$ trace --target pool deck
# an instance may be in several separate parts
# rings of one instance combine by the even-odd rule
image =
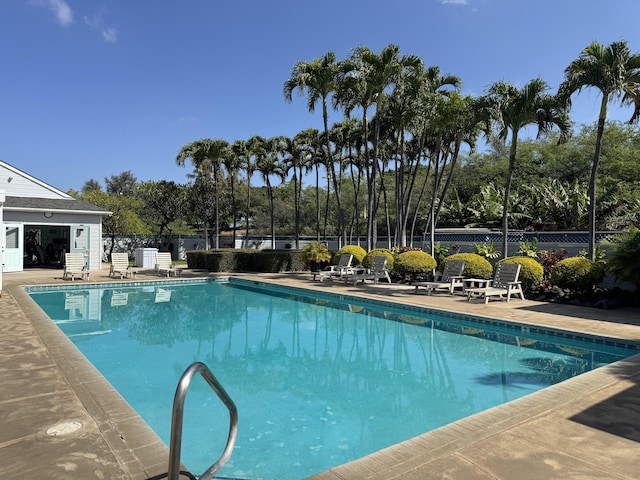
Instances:
[[[461,420],[311,477],[315,480],[462,479],[640,479],[640,354]],[[0,423],[0,477],[6,478],[147,480],[167,472],[168,448],[29,298],[20,286],[42,284],[70,284],[61,279],[61,270],[39,269],[3,274],[3,294],[0,300]],[[337,280],[313,281],[309,273],[251,275],[261,281],[441,309],[564,330],[640,343],[640,309],[602,310],[518,300],[491,302],[487,305],[456,296],[415,294],[412,287],[388,284],[347,286]],[[91,274],[90,283],[111,281],[107,268]],[[184,270],[182,278],[208,276],[203,272]],[[137,281],[161,279],[140,271]]]

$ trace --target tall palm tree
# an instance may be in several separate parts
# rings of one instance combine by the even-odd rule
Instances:
[[[251,142],[246,140],[236,140],[231,146],[230,148],[234,156],[239,160],[239,169],[244,170],[247,176],[247,201],[245,213],[245,237],[244,241],[246,247],[246,242],[248,242],[250,223],[251,191],[251,177],[255,169],[254,165],[251,158],[251,150],[250,146]]]
[[[299,132],[293,139],[286,137],[282,138],[285,143],[283,169],[286,176],[292,170],[292,178],[294,194],[294,222],[295,250],[300,248],[299,240],[300,234],[300,217],[302,190],[302,179],[304,171],[307,167],[307,157],[310,155],[305,147],[305,141],[304,132]]]
[[[330,51],[321,58],[317,58],[310,62],[299,62],[294,65],[289,79],[284,84],[283,93],[286,100],[291,103],[293,91],[298,88],[302,96],[306,91],[308,98],[308,111],[314,113],[317,102],[320,102],[322,111],[325,145],[327,152],[327,165],[330,166],[336,198],[336,202],[338,217],[338,226],[342,242],[346,244],[346,231],[344,219],[344,212],[337,178],[335,174],[330,142],[328,119],[328,98],[334,91],[336,87],[336,79],[341,67],[336,60],[335,53]]]
[[[595,261],[596,247],[596,182],[608,105],[613,100],[628,94],[628,99],[632,99],[633,86],[640,83],[640,55],[631,53],[626,41],[618,41],[606,46],[595,41],[582,50],[578,58],[570,63],[565,70],[565,78],[559,89],[559,96],[570,106],[571,95],[576,92],[580,92],[583,88],[593,87],[599,90],[602,95],[597,129],[595,150],[591,170],[589,185],[589,198],[590,202],[588,251],[591,259]],[[636,107],[633,119],[639,103],[635,103]]]
[[[191,159],[193,165],[196,172],[196,177],[202,180],[205,185],[213,180],[214,194],[215,242],[215,248],[219,248],[219,193],[218,189],[220,177],[220,168],[222,160],[225,156],[229,145],[225,140],[217,139],[214,140],[206,138],[195,141],[182,147],[176,158],[176,163],[181,166],[184,166],[187,159]],[[206,209],[203,209],[203,221],[205,233],[205,249],[209,248],[207,225],[207,218]],[[203,200],[203,206],[207,203]]]
[[[350,59],[343,63],[339,80],[337,99],[344,107],[347,114],[358,105],[363,111],[363,134],[365,139],[369,139],[368,120],[367,116],[370,108],[375,105],[375,114],[373,118],[372,153],[369,157],[368,141],[365,141],[365,158],[371,162],[369,166],[367,180],[368,205],[367,228],[367,249],[374,248],[377,239],[376,228],[376,220],[378,200],[377,195],[377,188],[379,169],[378,147],[382,116],[389,93],[389,89],[393,87],[404,71],[409,70],[416,72],[422,71],[423,65],[421,59],[415,55],[405,56],[401,55],[398,46],[390,44],[378,54],[365,47],[359,47],[354,50]]]
[[[521,130],[530,125],[537,125],[537,137],[547,134],[554,125],[560,129],[560,141],[565,141],[570,133],[570,125],[568,113],[563,104],[557,96],[544,93],[550,88],[542,79],[538,78],[532,80],[521,88],[503,81],[497,82],[489,87],[486,98],[489,104],[494,119],[498,126],[498,137],[505,142],[511,131],[511,140],[507,176],[505,185],[502,218],[502,232],[503,236],[502,249],[503,258],[508,257],[508,237],[509,199],[516,160],[518,137]]]
[[[235,188],[238,177],[238,174],[243,164],[243,158],[237,153],[235,148],[236,142],[230,147],[222,161],[228,176],[230,187],[232,214],[232,244],[234,249],[236,245],[237,213],[236,195]]]
[[[262,145],[256,149],[256,169],[261,175],[267,189],[267,196],[270,214],[271,248],[275,250],[276,244],[273,187],[270,177],[274,176],[283,182],[285,176],[280,157],[284,149],[283,137],[273,137],[268,139],[263,139]]]

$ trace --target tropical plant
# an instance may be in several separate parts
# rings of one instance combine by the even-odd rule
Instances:
[[[506,141],[509,131],[511,132],[511,144],[509,152],[509,161],[504,194],[502,220],[502,231],[503,235],[502,254],[505,259],[508,255],[509,199],[511,191],[513,174],[515,167],[519,131],[531,124],[537,125],[538,137],[547,133],[554,125],[559,127],[561,133],[560,140],[567,140],[570,130],[570,125],[568,112],[558,97],[544,93],[550,88],[541,78],[532,80],[521,88],[502,81],[495,83],[488,89],[487,98],[494,119],[498,125],[498,138]]]
[[[604,266],[607,264],[606,255],[606,250],[604,249],[600,245],[596,245],[595,252],[595,262],[599,264]],[[578,256],[590,259],[589,251],[582,249],[578,252]]]
[[[525,242],[520,241],[519,244],[518,255],[533,258],[538,258],[537,238],[532,238],[530,245],[528,241],[523,241]]]
[[[626,41],[618,41],[606,46],[594,41],[583,49],[578,58],[570,63],[565,70],[565,78],[559,89],[558,96],[570,107],[571,97],[575,92],[579,92],[584,88],[593,87],[599,90],[602,96],[600,104],[596,141],[589,183],[589,231],[588,248],[589,258],[594,262],[596,258],[596,180],[600,160],[604,130],[608,105],[615,98],[619,98],[626,93],[628,99],[633,99],[633,90],[640,81],[640,55],[631,53]],[[636,117],[639,103],[635,102],[635,108],[632,120]]]
[[[212,183],[214,192],[214,210],[213,214],[215,222],[215,249],[219,248],[220,225],[219,196],[220,167],[223,159],[226,156],[229,145],[225,140],[217,139],[214,140],[205,138],[183,146],[176,157],[176,163],[180,166],[184,166],[187,159],[191,159],[195,171],[194,176],[202,181],[203,190],[202,191],[202,204],[206,205],[205,193],[207,185]],[[208,213],[206,208],[203,208],[203,222],[205,233],[205,249],[209,248],[207,228]]]
[[[465,267],[463,273],[464,277],[488,279],[492,277],[493,267],[491,263],[484,257],[474,253],[456,253],[445,258],[439,268],[443,270],[446,263],[451,260],[461,260],[465,262]]]
[[[537,287],[542,284],[544,271],[543,266],[533,258],[529,256],[516,256],[503,259],[497,263],[521,264],[519,279],[522,283],[523,290],[527,292]]]
[[[343,243],[346,244],[346,229],[339,186],[335,172],[329,134],[327,100],[336,87],[336,80],[340,67],[333,52],[328,52],[323,57],[315,59],[311,62],[299,62],[294,65],[289,79],[284,84],[283,92],[286,100],[292,102],[292,93],[297,88],[302,96],[307,91],[309,112],[314,112],[316,104],[320,102],[322,111],[325,145],[327,156],[327,170],[331,173],[330,177],[333,181],[338,217],[338,227]]]
[[[500,252],[496,251],[492,241],[486,241],[488,242],[475,243],[473,247],[473,253],[488,258],[494,259],[500,257]]]
[[[628,230],[608,239],[605,245],[608,247],[609,257],[607,264],[607,270],[613,274],[617,280],[625,281],[634,285],[636,289],[640,289],[640,229],[633,227]]]
[[[568,253],[569,252],[565,249],[558,250],[553,249],[549,250],[543,250],[539,252],[539,257],[542,263],[543,269],[543,282],[550,282],[551,275],[551,271],[554,265],[567,257]]]
[[[449,248],[445,246],[442,246],[440,242],[436,242],[433,249],[434,253],[434,257],[438,264],[439,265],[441,264],[443,259],[449,254]]]
[[[274,137],[267,139],[262,138],[259,140],[254,136],[256,144],[254,152],[256,156],[256,169],[261,175],[266,187],[270,218],[270,228],[272,249],[275,249],[276,239],[273,185],[271,179],[273,176],[282,181],[285,177],[283,168],[279,158],[284,148],[284,137]]]
[[[589,259],[577,256],[564,259],[555,264],[551,271],[551,282],[561,288],[567,288],[579,295],[583,295],[593,291],[594,287],[604,279],[605,273],[604,269],[597,263]]]
[[[318,263],[325,262],[330,262],[332,258],[331,252],[328,249],[326,244],[321,242],[313,241],[303,247],[302,251],[307,262],[314,262]]]

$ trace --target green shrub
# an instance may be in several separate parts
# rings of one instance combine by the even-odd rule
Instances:
[[[497,263],[521,264],[519,279],[522,283],[523,289],[525,291],[529,291],[538,286],[542,283],[544,270],[541,264],[533,258],[528,256],[516,256],[510,257],[501,260]]]
[[[488,279],[492,278],[493,267],[489,261],[484,257],[474,253],[457,253],[449,256],[445,258],[439,268],[445,269],[444,268],[445,263],[450,260],[461,260],[465,261],[465,267],[463,273],[464,276],[470,278],[479,278]]]
[[[551,271],[551,282],[561,288],[567,288],[581,294],[592,291],[595,285],[599,284],[603,280],[605,273],[603,268],[597,263],[582,257],[571,257],[560,261],[554,265]]]
[[[195,250],[186,252],[187,258],[187,267],[191,269],[205,269],[206,267],[205,265],[206,251],[202,250]]]
[[[407,274],[426,273],[434,269],[437,265],[435,259],[429,254],[419,250],[414,251],[407,251],[398,255],[395,260],[394,265],[394,270],[401,274]]]
[[[386,268],[391,271],[394,267],[394,257],[390,249],[374,249],[368,252],[362,261],[362,265],[366,268],[370,268],[373,257],[378,256],[387,256],[387,261]]]
[[[616,280],[629,282],[637,287],[635,288],[640,290],[640,230],[634,227],[613,237],[606,244],[610,258],[607,263],[607,268],[615,276]]]
[[[299,250],[271,250],[237,249],[221,249],[219,250],[194,251],[187,252],[187,262],[188,268],[206,269],[212,272],[270,272],[293,271],[302,271],[307,269],[305,254]]]
[[[362,262],[366,255],[366,250],[360,246],[354,245],[348,245],[343,247],[336,252],[333,257],[332,264],[338,264],[341,254],[352,254],[353,256],[352,265],[358,265],[362,264]]]

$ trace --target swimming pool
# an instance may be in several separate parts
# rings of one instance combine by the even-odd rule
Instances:
[[[638,351],[521,331],[505,323],[413,308],[404,310],[383,302],[363,302],[354,297],[302,296],[302,291],[290,288],[268,288],[258,283],[234,281],[230,283],[182,282],[111,286],[37,287],[28,292],[166,442],[168,438],[171,404],[178,377],[196,359],[207,363],[239,406],[240,429],[236,451],[221,474],[243,478],[301,478],[361,456],[381,448],[631,354]],[[187,396],[183,462],[196,473],[209,465],[223,449],[228,421],[225,411],[209,389],[195,381]]]

